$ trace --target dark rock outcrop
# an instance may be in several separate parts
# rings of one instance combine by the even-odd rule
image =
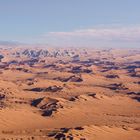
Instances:
[[[30,89],[25,89],[29,91],[40,92],[56,92],[62,90],[64,88],[57,86],[50,86],[46,88],[42,88],[38,87]]]
[[[58,111],[57,110],[59,107],[57,104],[59,101],[55,99],[47,97],[42,97],[44,98],[39,98],[32,101],[31,104],[31,105],[36,107],[40,109],[41,109],[42,113],[42,116],[51,116],[54,111]]]
[[[117,75],[110,74],[112,75],[106,75],[106,78],[119,78],[119,76]]]
[[[83,80],[81,77],[73,75],[74,76],[72,76],[65,78],[60,77],[56,78],[54,78],[54,80],[58,80],[62,82],[82,82]]]

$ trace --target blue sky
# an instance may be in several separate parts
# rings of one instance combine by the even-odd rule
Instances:
[[[59,45],[92,46],[122,46],[138,46],[140,43],[140,7],[140,0],[0,0],[0,40],[16,41],[28,43],[46,43],[54,45]]]

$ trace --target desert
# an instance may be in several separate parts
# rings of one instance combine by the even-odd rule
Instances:
[[[122,49],[114,48],[105,49],[89,48],[45,48],[36,47],[38,48],[30,47],[5,47],[1,46],[0,51],[0,139],[5,140],[82,140],[138,140],[140,136],[140,49],[120,48]]]

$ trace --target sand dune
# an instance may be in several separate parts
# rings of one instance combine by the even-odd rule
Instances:
[[[32,49],[16,48],[10,49],[0,49],[0,55],[2,55],[0,65],[0,139],[3,140],[52,140],[54,139],[59,140],[103,140],[138,140],[140,136],[140,83],[140,60],[139,62],[140,54],[140,50],[126,49],[121,50],[117,49],[98,50],[90,49],[85,50],[69,49],[66,50],[62,49],[55,50],[51,49]]]

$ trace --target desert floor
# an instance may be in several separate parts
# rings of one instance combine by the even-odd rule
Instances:
[[[140,49],[75,49],[71,48],[67,49],[44,49],[36,48],[38,49],[12,48],[1,48],[0,51],[1,58],[0,67],[0,140],[79,140],[139,140],[140,136]]]

